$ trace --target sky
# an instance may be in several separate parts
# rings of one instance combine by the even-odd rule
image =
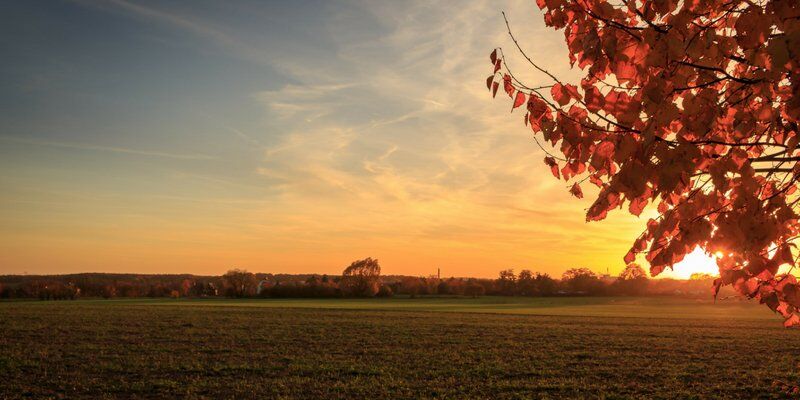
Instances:
[[[587,188],[584,200],[570,196],[566,182],[554,180],[519,110],[511,114],[510,98],[492,99],[484,84],[492,69],[487,56],[496,45],[504,48],[510,64],[532,86],[548,84],[547,77],[533,72],[513,50],[500,11],[505,11],[526,52],[562,79],[577,82],[581,71],[570,69],[562,33],[547,28],[534,1],[189,1],[11,1],[0,6],[0,273],[122,272],[220,274],[232,268],[278,273],[338,273],[354,259],[379,258],[384,274],[430,275],[495,277],[502,268],[527,269],[559,275],[568,268],[583,267],[614,274],[624,268],[622,258],[650,215],[637,218],[620,209],[603,222],[585,223],[585,213],[595,193]]]

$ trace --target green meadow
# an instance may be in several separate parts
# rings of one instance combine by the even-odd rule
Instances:
[[[0,303],[0,398],[494,398],[778,398],[786,396],[776,381],[790,383],[800,382],[796,347],[797,331],[782,328],[781,320],[764,307],[751,302],[648,298],[481,298],[314,299],[180,300],[87,300],[56,302],[22,301]]]

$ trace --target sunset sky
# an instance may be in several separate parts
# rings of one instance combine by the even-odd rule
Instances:
[[[494,46],[504,46],[511,65],[534,86],[547,83],[544,76],[532,73],[512,50],[500,12],[504,9],[528,53],[562,78],[576,82],[581,71],[570,71],[562,33],[546,28],[533,1],[433,1],[217,1],[11,1],[0,4],[0,104],[0,273],[126,272],[220,274],[235,266],[256,272],[338,273],[352,260],[369,256],[380,259],[384,274],[430,275],[441,267],[443,275],[493,277],[503,268],[528,269],[559,275],[567,268],[585,266],[614,274],[624,268],[622,257],[647,220],[618,211],[602,222],[583,222],[594,191],[581,201],[569,195],[566,182],[554,180],[519,111],[511,114],[509,98],[491,99],[484,82],[491,69],[487,56]]]

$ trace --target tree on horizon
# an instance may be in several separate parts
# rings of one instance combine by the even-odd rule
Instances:
[[[378,260],[369,257],[365,259],[354,261],[344,270],[340,281],[339,286],[343,294],[347,296],[364,297],[373,297],[379,292],[381,284],[380,281],[380,275],[381,269]]]

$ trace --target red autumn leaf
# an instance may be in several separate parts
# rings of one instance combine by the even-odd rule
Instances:
[[[590,112],[594,113],[602,109],[605,102],[605,98],[602,94],[598,88],[592,86],[588,89],[584,88],[585,92],[584,100],[586,104],[586,109]]]
[[[609,159],[613,156],[615,147],[613,142],[608,141],[603,141],[596,146],[594,153],[598,156],[604,158]]]
[[[760,302],[770,308],[772,311],[777,312],[779,306],[781,302],[778,296],[775,292],[769,292],[765,293],[759,294],[760,298]]]
[[[631,250],[626,254],[624,258],[624,262],[627,264],[629,264],[635,261],[636,255],[636,253],[635,252]]]
[[[584,172],[586,168],[585,164],[577,161],[572,161],[565,164],[561,171],[564,178],[564,180],[568,180],[575,176],[576,176]]]
[[[487,89],[491,91],[492,89],[492,85],[494,81],[494,75],[490,75],[486,80],[486,83]]]
[[[637,73],[635,64],[631,62],[627,61],[619,61],[612,65],[615,76],[620,83],[625,83],[631,81],[635,79]]]
[[[570,189],[570,193],[574,196],[578,198],[583,198],[583,193],[578,183],[574,183]]]
[[[663,272],[666,267],[666,265],[660,264],[656,264],[651,262],[650,271],[650,275],[655,277],[656,276],[657,276]]]
[[[791,248],[788,244],[784,244],[779,247],[775,253],[773,260],[776,267],[784,264],[788,264],[794,266],[795,264],[794,257],[792,253]]]
[[[788,328],[792,327],[796,327],[800,326],[800,316],[799,318],[797,314],[792,314],[791,316],[784,321],[784,326]]]
[[[523,92],[519,91],[518,91],[512,107],[512,110],[520,106],[526,102],[526,96]]]
[[[495,49],[491,52],[490,56],[490,60],[493,66],[494,64],[495,66],[497,59],[497,49]]]
[[[730,154],[732,159],[738,168],[741,168],[748,159],[748,157],[745,151],[741,149],[734,149]]]
[[[747,8],[749,12],[745,12],[736,20],[735,27],[737,33],[736,40],[743,48],[748,49],[757,47],[765,43],[770,32],[771,22],[768,17],[760,12],[760,8],[755,6]]]
[[[648,202],[646,198],[635,198],[631,200],[629,206],[629,212],[634,215],[639,216],[647,204]]]
[[[513,95],[515,91],[515,89],[512,83],[512,79],[511,79],[510,75],[506,74],[503,77],[504,90],[508,95],[508,96],[513,98]]]
[[[551,89],[551,94],[553,98],[559,105],[563,106],[569,103],[573,99],[580,99],[577,89],[574,85],[566,84],[568,85],[563,85],[560,83],[555,83]]]
[[[780,290],[777,286],[780,286],[783,281],[777,285],[776,284],[776,290],[779,290],[783,295],[783,297],[787,302],[795,307],[800,307],[800,289],[797,284],[792,283],[781,286],[783,286]]]
[[[527,106],[529,112],[538,118],[543,114],[549,111],[547,104],[536,95],[530,95]]]
[[[548,165],[551,169],[552,174],[557,178],[560,178],[559,169],[558,170],[558,165],[553,157],[547,156],[544,160],[546,165]]]
[[[779,301],[776,311],[777,312],[783,316],[783,317],[788,319],[792,315],[792,311],[791,307],[788,303],[781,301]]]

